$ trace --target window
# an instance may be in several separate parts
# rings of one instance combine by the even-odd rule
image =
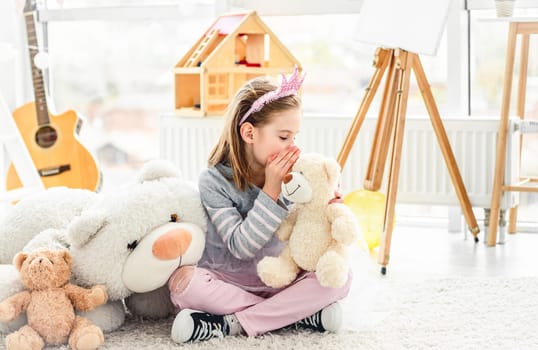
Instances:
[[[51,20],[48,24],[48,42],[51,65],[51,96],[58,113],[67,109],[75,109],[86,119],[81,131],[82,140],[97,156],[103,172],[104,190],[120,185],[143,161],[158,157],[158,132],[159,114],[174,110],[174,80],[173,67],[199,37],[214,18],[214,5],[201,4],[193,10],[197,12],[196,17],[177,15],[180,19],[168,20],[130,20],[108,19],[115,16],[114,10],[99,8],[103,15],[93,13],[90,20]],[[74,14],[80,16],[91,13],[91,9],[77,9]],[[190,106],[201,101],[180,101]],[[217,80],[215,84],[221,93],[222,83]],[[68,9],[53,13],[70,13]],[[187,75],[185,84],[192,84]]]
[[[220,13],[255,6],[268,26],[309,72],[305,81],[303,99],[306,114],[355,115],[373,71],[372,62],[375,47],[357,43],[354,37],[361,0],[307,0],[259,2],[248,0],[174,0],[164,1],[136,0],[64,0],[62,10],[57,1],[48,0],[40,18],[48,22],[48,42],[51,59],[52,96],[58,112],[71,108],[79,110],[87,119],[82,137],[98,155],[103,168],[106,189],[122,182],[141,162],[158,156],[158,126],[160,113],[172,113],[175,107],[199,105],[199,99],[179,100],[174,94],[174,66]],[[506,36],[501,24],[478,22],[478,17],[495,15],[490,0],[465,1],[470,12],[463,10],[463,1],[458,1],[455,10],[449,15],[448,26],[435,57],[420,56],[442,117],[466,116],[469,111],[473,115],[498,115]],[[267,38],[238,36],[235,49],[236,56],[266,58],[270,49]],[[420,92],[412,78],[408,109],[408,115],[427,115]],[[523,153],[530,170],[537,173],[538,161],[529,155],[538,153],[538,140],[525,137]],[[536,195],[521,194],[521,219],[537,221],[531,214],[536,210]],[[528,96],[536,96],[538,68],[535,49],[530,60],[528,88]],[[227,95],[229,87],[216,75],[210,82],[218,95]],[[527,98],[527,118],[538,118],[538,106],[535,98]],[[422,208],[419,216],[445,216],[446,209]],[[181,83],[199,92],[199,81],[185,74]],[[535,9],[516,9],[523,14],[536,15],[537,0],[520,0]],[[370,109],[374,115],[378,109],[379,97]],[[467,61],[467,46],[470,42],[470,68]],[[470,36],[467,32],[468,15],[470,21]],[[534,38],[531,47],[538,45]]]

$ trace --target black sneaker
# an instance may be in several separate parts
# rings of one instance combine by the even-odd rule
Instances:
[[[310,316],[303,319],[295,323],[296,328],[308,329],[320,332],[337,332],[341,328],[342,320],[342,311],[341,307],[338,302],[329,305],[323,309]]]
[[[172,339],[177,343],[194,342],[202,341],[217,337],[221,338],[230,334],[230,328],[228,324],[225,320],[224,316],[211,314],[188,309],[184,309],[179,312],[174,321],[172,326],[171,335]]]

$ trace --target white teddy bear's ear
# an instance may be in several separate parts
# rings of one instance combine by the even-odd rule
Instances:
[[[182,176],[180,171],[172,162],[164,160],[153,160],[144,164],[139,173],[138,178],[138,182],[150,181],[165,177],[176,177],[181,178]]]
[[[89,212],[85,212],[80,216],[74,219],[73,220],[68,227],[67,239],[74,246],[80,248],[92,239],[107,223],[105,214],[101,212],[93,211]]]

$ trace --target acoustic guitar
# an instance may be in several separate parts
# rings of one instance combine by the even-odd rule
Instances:
[[[34,59],[38,52],[38,47],[34,17],[36,8],[35,0],[26,0],[24,12],[35,100],[20,107],[13,112],[13,117],[45,187],[62,186],[73,188],[79,188],[97,191],[101,183],[101,175],[94,157],[79,141],[78,134],[82,125],[82,121],[74,110],[70,110],[58,115],[50,115],[47,104],[42,71],[35,64]],[[10,190],[23,186],[13,165],[10,164],[6,177],[6,188]]]

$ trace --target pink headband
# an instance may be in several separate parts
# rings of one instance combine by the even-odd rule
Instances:
[[[296,95],[301,86],[304,79],[304,74],[301,78],[299,75],[298,68],[296,65],[293,73],[290,77],[288,81],[283,73],[282,76],[282,82],[280,86],[275,90],[269,92],[263,95],[253,102],[252,106],[250,108],[241,119],[238,125],[241,126],[247,119],[250,115],[261,110],[265,105],[271,103],[271,102],[284,97],[292,95]]]

